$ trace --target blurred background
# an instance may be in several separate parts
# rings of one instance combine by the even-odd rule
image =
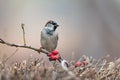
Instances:
[[[57,22],[60,26],[57,30],[58,30],[59,36],[59,42],[57,48],[59,50],[62,57],[68,60],[75,59],[73,60],[78,60],[83,54],[89,56],[91,56],[97,59],[105,56],[110,53],[111,59],[117,58],[115,57],[120,57],[120,0],[0,0],[0,38],[8,42],[18,44],[23,44],[22,32],[21,23],[24,23],[25,25],[26,39],[27,45],[30,45],[34,47],[39,48],[40,46],[40,33],[45,24],[48,20],[53,20]],[[39,58],[44,57],[45,60],[49,60],[48,59],[45,54],[39,54],[36,52],[28,49],[24,49],[20,48],[19,49],[15,55],[10,58],[9,62],[12,61],[17,61],[27,59],[31,56],[35,58]],[[16,48],[10,47],[0,44],[0,55],[4,57],[9,56],[16,50]]]

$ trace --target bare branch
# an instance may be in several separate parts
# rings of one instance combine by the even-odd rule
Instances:
[[[15,51],[16,52],[14,52],[8,57],[3,61],[6,62],[18,51],[18,47]]]
[[[0,42],[3,43],[5,42],[0,38]]]
[[[23,36],[24,46],[26,46],[25,34],[24,26],[23,22],[21,25],[23,32]]]
[[[24,45],[20,45],[9,43],[5,41],[2,39],[0,39],[0,43],[3,44],[14,47],[18,47],[30,49],[38,52],[39,54],[39,49],[29,46]],[[41,52],[47,54],[49,54],[49,52],[44,49],[41,49]]]

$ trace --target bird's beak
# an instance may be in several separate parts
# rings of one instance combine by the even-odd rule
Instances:
[[[55,26],[54,24],[54,29],[55,31],[57,27],[58,27],[60,26],[56,24]]]
[[[59,27],[59,25],[56,25],[56,27]]]

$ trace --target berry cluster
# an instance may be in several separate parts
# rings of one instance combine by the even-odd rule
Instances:
[[[82,61],[80,61],[76,62],[75,67],[77,67],[84,66],[88,64],[86,60]]]
[[[59,59],[59,54],[58,50],[53,50],[55,51],[50,52],[48,55],[50,61],[57,60]]]

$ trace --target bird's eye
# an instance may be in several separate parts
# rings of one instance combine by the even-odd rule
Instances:
[[[58,23],[52,22],[53,25],[56,25]]]

